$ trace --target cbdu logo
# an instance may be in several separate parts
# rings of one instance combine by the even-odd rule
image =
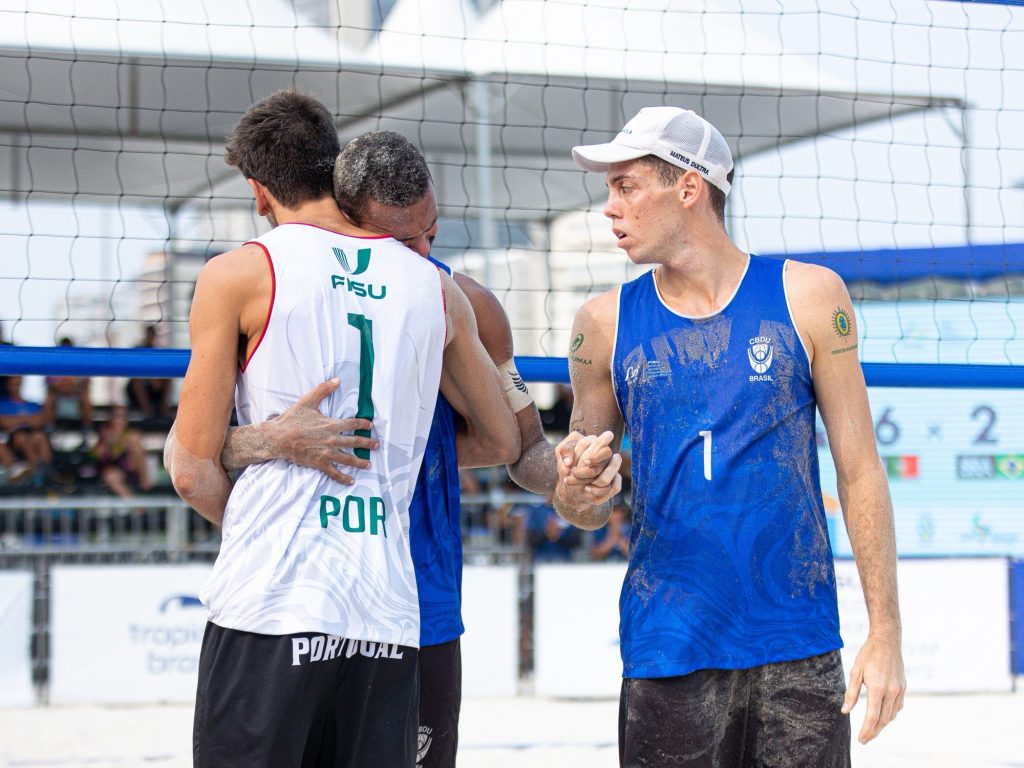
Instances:
[[[762,336],[749,339],[748,359],[752,369],[757,374],[765,374],[771,366],[773,359],[773,346],[771,337]]]

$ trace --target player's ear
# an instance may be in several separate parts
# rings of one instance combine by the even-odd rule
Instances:
[[[691,208],[706,192],[703,179],[697,171],[689,170],[682,174],[677,182],[676,187],[678,198],[684,207]]]
[[[257,213],[260,216],[266,216],[271,211],[269,198],[269,194],[265,186],[253,178],[247,178],[247,181],[252,191],[256,205]]]

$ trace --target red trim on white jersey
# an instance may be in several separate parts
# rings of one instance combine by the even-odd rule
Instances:
[[[276,274],[271,256],[268,249],[263,244],[256,241],[249,241],[244,245],[255,245],[262,249],[266,257],[268,265],[270,269],[272,285],[272,291],[264,325],[258,341],[240,368],[243,374],[266,336],[271,319],[276,295]]]
[[[304,226],[313,228],[354,239],[370,240],[389,239],[393,239],[391,235],[387,234],[371,235],[358,235],[347,233],[338,232],[329,228],[314,224],[303,222],[289,222],[281,226],[295,225],[298,226]]]

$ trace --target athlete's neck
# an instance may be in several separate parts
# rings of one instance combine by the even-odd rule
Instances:
[[[661,297],[672,309],[688,316],[705,316],[719,311],[732,297],[747,267],[748,255],[735,246],[721,226],[689,229],[686,239],[679,249],[657,267],[655,279]]]
[[[271,213],[268,217],[275,226],[293,223],[312,225],[346,235],[365,237],[374,234],[356,226],[340,212],[332,197],[324,197],[317,200],[305,202],[294,208],[287,208],[275,203],[271,207]]]

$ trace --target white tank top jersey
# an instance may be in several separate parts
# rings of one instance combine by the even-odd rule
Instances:
[[[271,635],[311,632],[418,647],[419,624],[417,589],[408,536],[408,510],[423,456],[438,392],[446,327],[441,279],[437,267],[390,238],[354,238],[304,224],[285,224],[253,242],[264,248],[273,272],[273,295],[264,333],[236,381],[236,408],[239,425],[263,422],[278,416],[309,390],[332,377],[340,377],[340,388],[321,404],[321,411],[335,418],[360,416],[372,419],[380,448],[369,453],[370,470],[346,468],[356,484],[342,486],[319,471],[276,460],[247,467],[234,485],[224,515],[220,553],[201,597],[212,622],[223,627]]]

